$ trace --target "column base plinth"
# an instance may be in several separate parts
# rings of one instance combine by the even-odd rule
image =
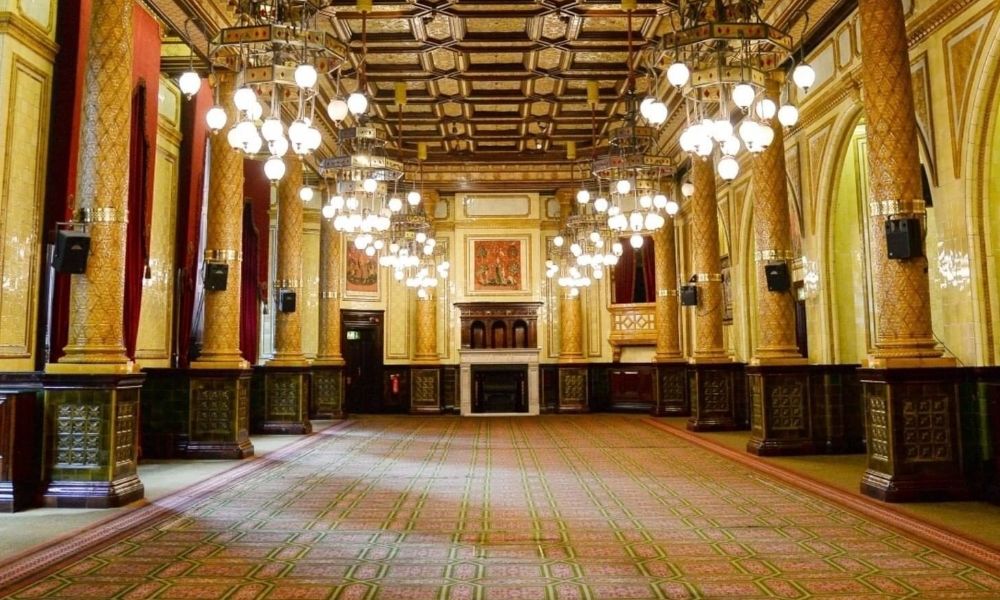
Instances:
[[[44,506],[52,508],[110,508],[122,506],[142,499],[144,495],[144,486],[137,475],[131,475],[126,477],[112,481],[89,482],[79,481],[53,481],[48,484],[43,496]]]
[[[867,469],[862,479],[860,489],[866,495],[889,502],[904,502],[967,498],[970,493],[964,474],[959,413],[959,388],[960,372],[956,369],[900,369],[880,370],[864,368],[859,370],[863,396],[866,400]]]
[[[728,358],[707,363],[701,359],[688,365],[686,371],[688,392],[691,412],[686,428],[691,431],[720,431],[746,429],[747,406],[744,381],[743,364],[734,362]]]
[[[203,459],[241,459],[254,455],[254,449],[249,436],[250,388],[250,370],[193,371],[189,371],[189,438],[184,457]]]
[[[271,434],[312,434],[312,426],[308,416],[310,389],[310,369],[307,365],[287,366],[279,366],[272,361],[257,370],[262,374],[263,386],[263,405],[260,413],[261,419],[255,428],[262,433]]]
[[[311,367],[310,417],[318,419],[342,419],[346,417],[346,412],[344,408],[344,396],[343,361],[339,364],[314,362]]]
[[[117,375],[79,375],[47,374],[44,379],[45,393],[45,419],[43,481],[44,479],[43,504],[52,507],[100,508],[120,506],[142,498],[145,491],[137,473],[139,410],[140,391],[144,378],[141,374]]]
[[[687,364],[682,358],[669,361],[658,361],[655,366],[654,395],[654,402],[650,415],[659,417],[676,416],[690,416],[691,410],[687,390]]]
[[[589,389],[588,368],[584,365],[568,366],[561,363],[558,372],[558,399],[557,412],[562,414],[571,413],[589,413]]]
[[[812,432],[810,368],[801,362],[797,365],[765,366],[756,365],[747,367],[746,376],[749,391],[751,436],[746,448],[749,453],[761,456],[773,456],[810,454],[815,452]]]

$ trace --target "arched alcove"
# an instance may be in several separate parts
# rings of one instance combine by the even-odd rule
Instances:
[[[867,138],[865,124],[859,120],[855,122],[839,159],[840,169],[835,178],[830,210],[830,244],[827,256],[829,271],[828,292],[831,299],[834,347],[833,363],[856,364],[864,359],[873,340],[870,297],[869,252],[867,216],[868,190]]]

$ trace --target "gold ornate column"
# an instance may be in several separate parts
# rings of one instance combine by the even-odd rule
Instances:
[[[277,310],[275,321],[275,356],[266,363],[270,366],[300,366],[306,363],[301,344],[301,319],[297,304],[302,301],[302,240],[303,208],[299,193],[303,183],[303,169],[301,161],[296,158],[287,158],[287,171],[278,184],[277,271],[273,289],[291,292],[296,296],[295,309],[290,311]]]
[[[242,220],[243,206],[244,157],[227,143],[224,131],[214,134],[210,139],[209,186],[204,260],[206,266],[224,264],[227,270],[224,289],[204,291],[204,326],[202,352],[191,364],[188,374],[189,405],[187,457],[211,459],[242,458],[253,454],[253,447],[249,437],[250,389],[250,366],[241,353],[239,331],[241,312]],[[238,121],[238,111],[231,101],[236,88],[235,74],[222,72],[215,75],[219,101],[226,111],[229,125]]]
[[[798,351],[795,328],[795,304],[791,283],[791,240],[783,126],[773,117],[769,125],[775,133],[773,143],[753,159],[753,209],[755,238],[756,316],[757,344],[753,351],[747,376],[751,407],[751,437],[747,446],[748,451],[759,455],[798,454],[812,452],[809,393],[809,371],[804,366],[808,362]],[[784,267],[788,285],[783,289],[770,290],[766,272],[768,268]],[[771,79],[767,86],[768,95],[774,99],[780,96],[780,81]]]
[[[442,412],[441,393],[441,369],[437,364],[439,360],[437,340],[437,288],[426,289],[426,298],[416,297],[416,305],[414,329],[415,333],[414,366],[411,371],[410,384],[410,413],[437,414]],[[433,224],[434,217],[439,197],[437,191],[430,190],[422,192],[422,203],[424,212],[429,222]]]
[[[955,361],[926,360],[941,358],[942,352],[936,345],[932,332],[927,262],[925,257],[894,261],[887,257],[885,224],[888,219],[915,217],[924,220],[926,213],[923,197],[908,49],[902,5],[899,1],[866,0],[859,3],[863,52],[862,86],[867,120],[869,179],[871,203],[869,209],[872,278],[873,282],[876,326],[875,346],[867,361],[870,367],[878,368],[900,366],[953,366]]]
[[[679,313],[678,280],[676,258],[675,226],[672,217],[652,235],[655,264],[656,298],[655,318],[656,328],[656,353],[653,360],[657,363],[655,402],[652,413],[658,416],[686,416],[689,411],[685,392],[686,386],[685,371],[681,366],[685,361],[681,347]]]
[[[867,122],[870,202],[869,211],[870,263],[875,305],[875,342],[861,377],[866,408],[868,463],[861,487],[865,494],[892,501],[918,500],[930,497],[960,497],[965,493],[958,421],[958,397],[953,359],[944,359],[933,338],[929,295],[928,264],[923,252],[923,235],[919,236],[919,258],[891,259],[887,257],[886,224],[905,218],[925,228],[926,211],[923,199],[905,20],[901,1],[858,0],[863,54],[862,84]]]
[[[287,172],[277,185],[278,202],[277,219],[277,272],[273,287],[276,296],[275,339],[275,356],[264,365],[265,402],[263,431],[271,433],[311,433],[307,402],[309,379],[308,363],[302,352],[299,305],[302,301],[302,244],[303,208],[299,192],[303,184],[303,164],[298,158],[289,156],[285,159]],[[294,299],[289,306],[283,307],[280,299],[283,294],[293,294]]]
[[[768,364],[800,364],[805,362],[797,347],[795,327],[795,304],[791,289],[769,292],[765,270],[766,265],[784,265],[791,279],[790,261],[792,260],[790,214],[788,199],[783,126],[773,117],[770,124],[775,135],[771,145],[753,159],[753,213],[756,251],[754,257],[757,288],[757,343],[750,362],[755,365]],[[780,93],[778,82],[771,80],[768,85],[768,95],[777,98]]]
[[[694,328],[694,349],[689,361],[692,366],[688,371],[691,413],[687,426],[690,430],[736,429],[736,403],[742,389],[742,378],[737,376],[724,344],[722,319],[724,311],[721,270],[718,210],[714,159],[693,157],[692,162],[692,180],[695,190],[690,202],[691,240],[693,277],[697,287],[698,299],[697,306],[691,307],[695,311]]]
[[[416,321],[414,325],[415,333],[415,345],[414,362],[437,362],[438,358],[437,339],[437,295],[435,289],[428,289],[425,298],[417,297],[415,315]],[[433,217],[438,198],[437,191],[424,191],[422,201],[424,210],[429,222],[433,223]]]
[[[92,241],[86,273],[73,277],[70,298],[69,340],[60,363],[46,365],[45,396],[45,504],[52,506],[106,507],[124,504],[143,497],[144,488],[136,473],[138,406],[142,377],[132,374],[132,363],[126,358],[123,340],[123,308],[126,241],[132,83],[132,0],[94,0],[85,62],[77,188],[77,220],[85,222]]]
[[[697,284],[698,296],[694,327],[694,348],[690,363],[729,361],[729,357],[724,346],[722,321],[723,305],[717,195],[714,162],[711,158],[704,159],[692,158],[692,181],[695,188],[690,210],[693,275]]]
[[[312,363],[312,411],[315,418],[343,418],[343,369],[344,363],[341,346],[340,284],[342,269],[342,235],[334,228],[332,219],[321,218],[320,235],[319,292],[319,318],[318,349],[316,358]]]
[[[571,294],[571,288],[564,288],[560,286],[557,290],[559,295],[560,309],[560,342],[559,361],[563,364],[559,367],[558,376],[559,385],[558,412],[585,412],[589,409],[588,384],[588,368],[580,364],[585,360],[584,356],[582,294]],[[557,190],[556,198],[560,205],[561,222],[565,223],[567,218],[572,214],[577,190],[564,188]],[[595,285],[601,284],[596,280]]]
[[[250,366],[242,357],[239,338],[242,249],[242,218],[234,217],[243,213],[243,156],[226,142],[224,133],[220,132],[210,138],[210,165],[206,236],[204,262],[225,264],[229,270],[225,290],[205,291],[203,344],[201,354],[191,365],[191,369],[246,369]],[[239,112],[231,102],[235,88],[235,75],[230,73],[216,74],[219,99],[227,113],[228,123],[235,123]]]

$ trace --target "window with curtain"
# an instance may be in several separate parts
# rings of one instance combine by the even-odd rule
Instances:
[[[631,247],[626,237],[620,240],[625,249],[614,270],[613,304],[650,303],[655,301],[655,261],[654,242],[650,236],[644,236],[644,244],[637,249]]]

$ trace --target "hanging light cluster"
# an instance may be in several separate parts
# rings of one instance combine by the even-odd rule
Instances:
[[[573,296],[579,295],[579,288],[590,286],[595,281],[599,281],[605,277],[608,269],[614,268],[623,252],[623,245],[608,227],[606,211],[597,211],[597,202],[589,202],[589,194],[584,186],[578,194],[575,207],[563,224],[563,231],[553,239],[552,257],[546,261],[546,277],[557,280],[558,286],[569,288],[569,293]],[[587,197],[587,202],[580,202],[583,197]],[[606,201],[601,205],[606,207]]]
[[[209,58],[213,69],[225,70],[234,74],[238,85],[231,100],[237,111],[236,122],[229,124],[227,113],[216,96],[216,104],[205,114],[208,127],[215,134],[230,125],[226,137],[231,147],[251,156],[265,159],[264,170],[269,180],[276,183],[285,173],[284,157],[289,151],[301,158],[309,155],[320,147],[323,137],[314,123],[318,78],[340,68],[346,58],[346,47],[329,33],[312,28],[321,3],[312,0],[240,0],[236,2],[237,22],[235,26],[222,29],[209,45]],[[181,90],[190,98],[200,89],[201,79],[192,71],[181,75]]]
[[[663,227],[666,221],[663,215],[670,203],[665,193],[658,189],[660,181],[672,175],[674,170],[669,158],[655,154],[656,128],[639,124],[640,107],[635,90],[632,36],[632,13],[636,8],[635,0],[622,0],[622,7],[627,17],[628,51],[628,77],[625,83],[625,113],[609,126],[609,134],[606,152],[598,157],[596,137],[596,108],[600,98],[599,84],[591,80],[587,86],[587,101],[592,113],[593,155],[591,163],[592,189],[583,186],[577,193],[577,203],[588,207],[594,214],[606,216],[608,228],[615,238],[627,236],[634,249],[642,246],[645,235]],[[654,113],[650,123],[658,125],[665,121],[667,114],[666,105],[655,99],[647,104],[647,111]]]
[[[322,209],[323,217],[332,219],[335,229],[348,235],[355,247],[373,257],[386,247],[385,233],[390,229],[392,215],[402,211],[404,206],[398,185],[404,170],[402,162],[386,155],[385,147],[387,140],[385,132],[370,125],[360,125],[340,130],[338,136],[341,154],[320,161],[320,175],[325,178],[335,180],[335,192]],[[407,196],[407,204],[414,207],[420,203],[420,196]]]
[[[760,14],[762,0],[704,0],[680,4],[685,8],[667,15],[676,29],[664,35],[654,61],[654,70],[663,71],[669,83],[680,91],[684,100],[687,122],[679,141],[683,151],[702,158],[718,153],[717,172],[723,180],[733,180],[739,175],[740,167],[737,157],[744,148],[753,155],[762,152],[774,141],[774,132],[770,124],[776,116],[784,127],[792,127],[798,122],[799,110],[789,101],[779,107],[780,98],[768,97],[767,82],[793,54],[790,35],[764,21]],[[809,65],[801,62],[791,70],[791,79],[800,90],[806,93],[816,80],[815,72]],[[785,99],[790,100],[791,90],[786,88]]]
[[[419,297],[426,298],[429,289],[437,287],[440,279],[447,279],[451,264],[443,258],[444,253],[433,236],[431,223],[421,206],[406,204],[402,210],[392,215],[390,227],[387,237],[388,242],[379,260],[379,264],[392,270],[394,279],[404,283],[407,287],[416,289]]]

